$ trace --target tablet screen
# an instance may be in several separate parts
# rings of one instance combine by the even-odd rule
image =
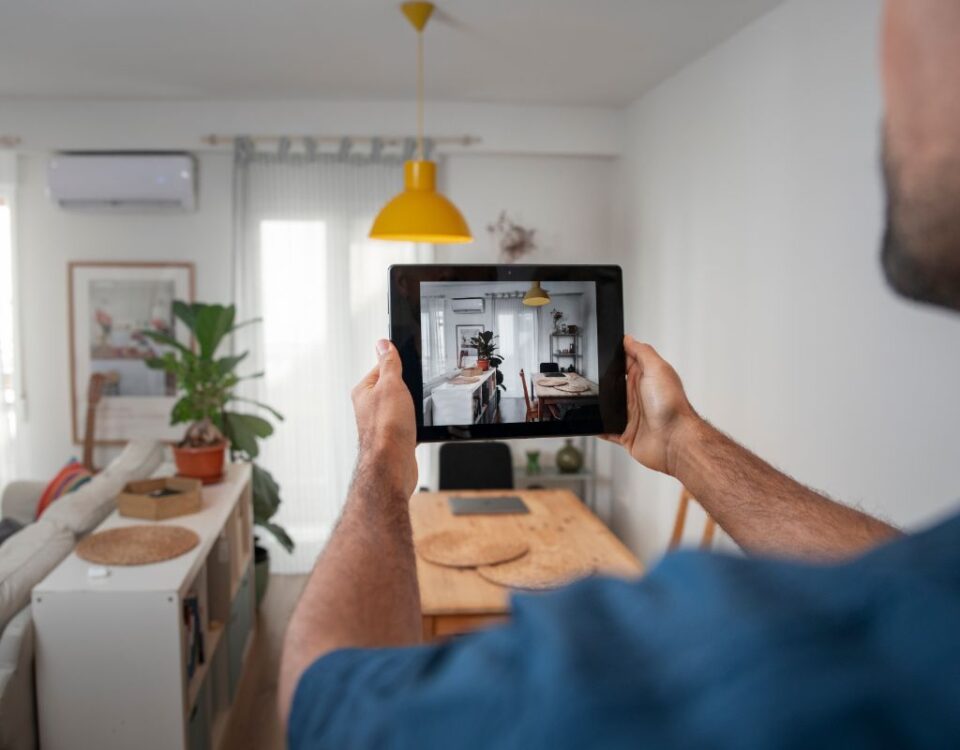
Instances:
[[[620,431],[624,420],[622,329],[622,302],[618,267],[557,266],[396,266],[391,269],[391,335],[403,355],[404,375],[418,411],[418,439],[425,440],[587,434]]]

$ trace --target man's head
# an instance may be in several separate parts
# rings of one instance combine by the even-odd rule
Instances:
[[[888,200],[887,228],[881,257],[888,280],[899,292],[914,299],[960,309],[960,0],[887,0],[883,47],[883,70],[886,111],[884,127],[884,168]]]

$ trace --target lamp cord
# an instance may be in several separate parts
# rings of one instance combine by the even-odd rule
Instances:
[[[417,142],[418,160],[422,161],[424,157],[423,134],[423,98],[424,94],[423,85],[423,36],[422,31],[418,31],[417,36],[417,133],[418,138]]]

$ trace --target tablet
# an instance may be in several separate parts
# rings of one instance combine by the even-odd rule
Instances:
[[[390,268],[390,336],[401,354],[404,380],[414,399],[419,442],[622,433],[626,424],[626,406],[622,274],[619,266],[501,265],[395,265]]]

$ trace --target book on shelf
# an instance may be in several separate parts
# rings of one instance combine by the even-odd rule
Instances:
[[[183,599],[183,622],[185,642],[187,646],[186,661],[186,668],[188,680],[192,677],[198,666],[205,662],[204,643],[200,602],[197,594],[192,593]]]

